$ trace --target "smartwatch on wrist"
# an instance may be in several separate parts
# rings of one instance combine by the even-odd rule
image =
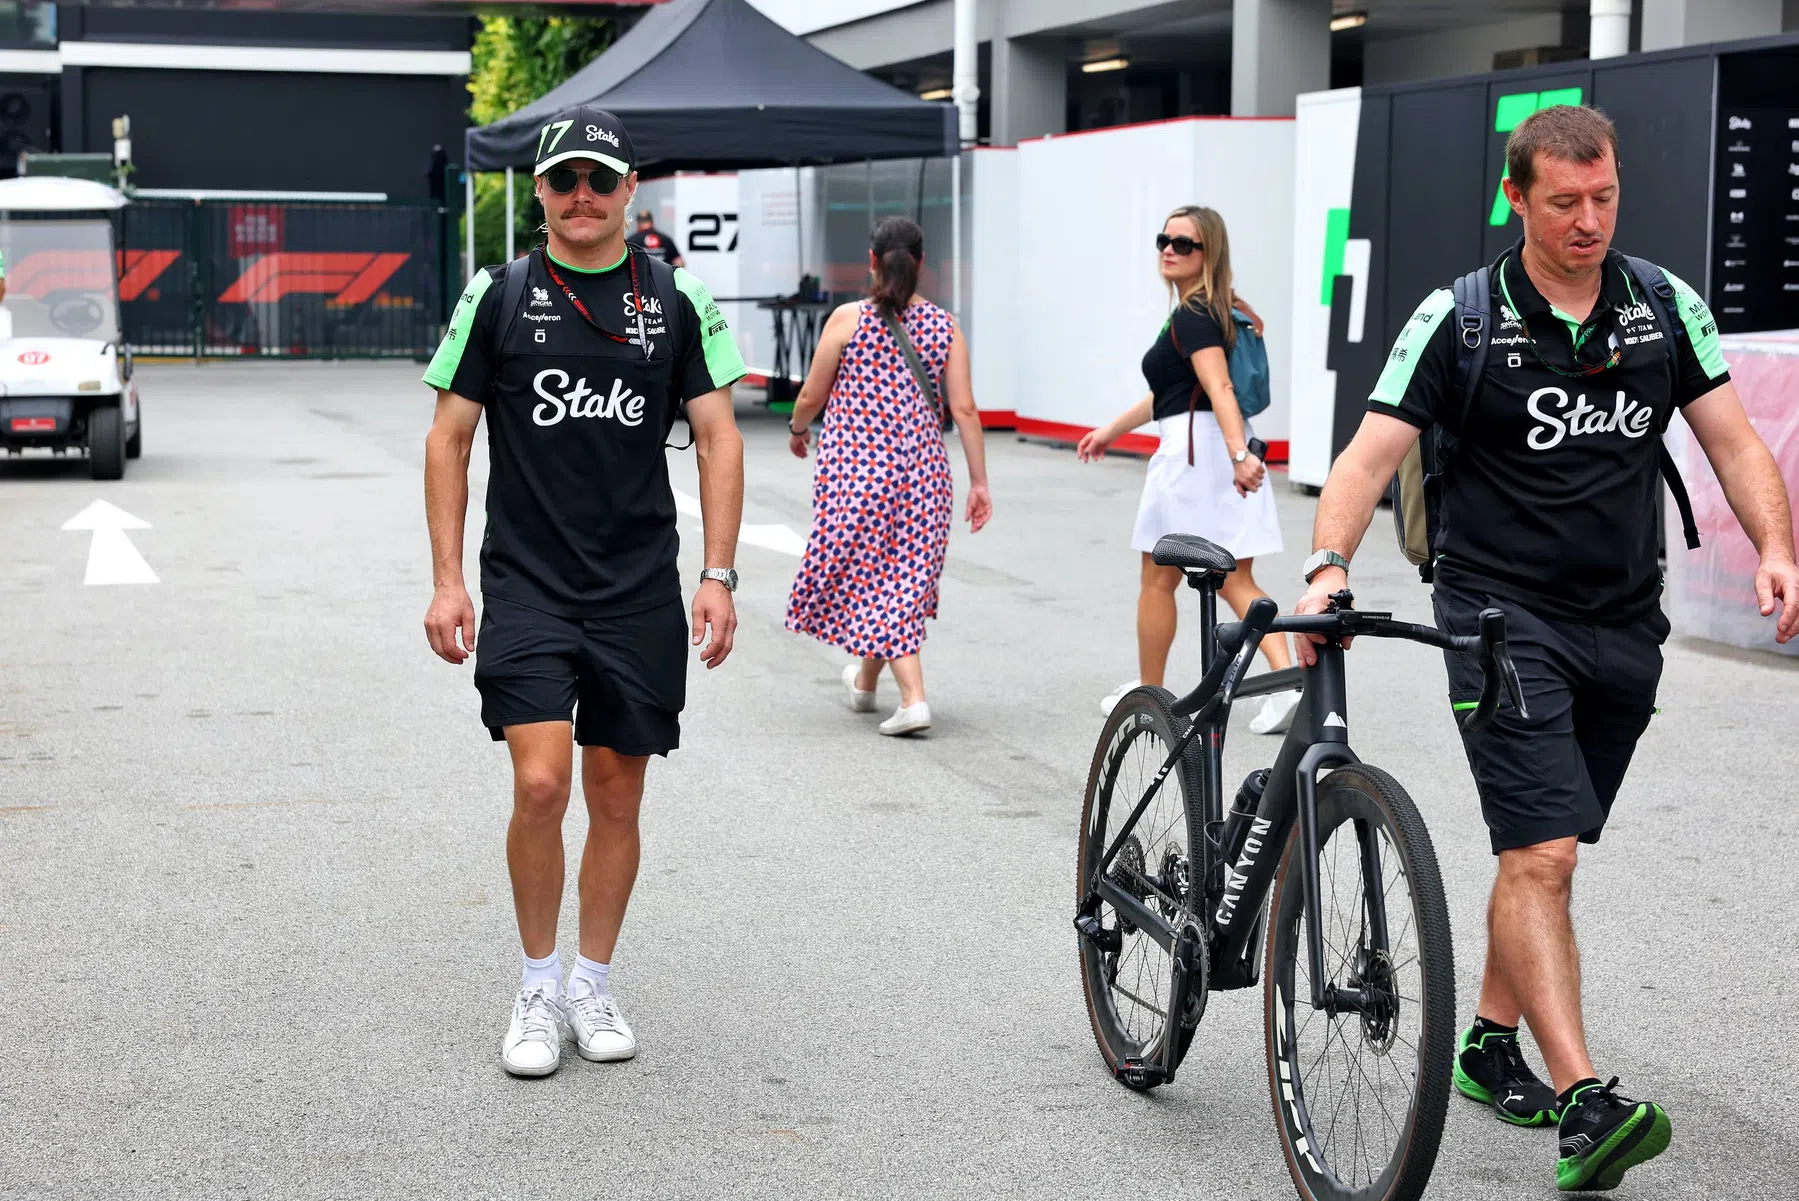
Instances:
[[[1350,564],[1346,558],[1334,550],[1325,549],[1314,552],[1306,561],[1303,567],[1304,580],[1309,585],[1317,574],[1327,567],[1334,566],[1347,572]]]

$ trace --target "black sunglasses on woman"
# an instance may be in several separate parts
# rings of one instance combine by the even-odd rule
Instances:
[[[1173,248],[1176,254],[1185,257],[1197,250],[1203,250],[1204,246],[1203,242],[1184,236],[1171,237],[1164,233],[1159,233],[1156,237],[1156,245],[1158,252]]]

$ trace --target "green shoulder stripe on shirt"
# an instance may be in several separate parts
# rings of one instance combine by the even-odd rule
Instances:
[[[434,388],[447,389],[451,387],[468,339],[471,335],[477,310],[482,296],[492,284],[492,278],[486,269],[481,269],[472,277],[454,309],[450,324],[423,377],[425,383]]]
[[[1439,289],[1427,296],[1401,330],[1369,399],[1396,407],[1400,405],[1417,365],[1437,325],[1454,307],[1453,293],[1448,289]]]
[[[715,388],[722,388],[742,378],[748,371],[721,312],[704,283],[684,268],[675,268],[674,275],[678,290],[689,300],[700,324],[700,338],[708,371]]]
[[[1664,268],[1664,273],[1675,293],[1675,302],[1697,359],[1709,379],[1716,379],[1727,372],[1728,367],[1721,350],[1716,321],[1704,300],[1682,280]]]

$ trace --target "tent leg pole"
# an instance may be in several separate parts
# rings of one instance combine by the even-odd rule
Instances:
[[[504,242],[506,261],[510,262],[515,256],[515,219],[514,168],[508,167],[505,172],[505,217],[506,225]]]
[[[872,158],[867,158],[865,164],[867,191],[868,221],[870,233],[872,233],[876,223],[875,216],[875,185],[872,164]]]
[[[959,150],[952,162],[951,181],[952,201],[951,205],[952,233],[951,241],[952,277],[952,311],[959,321],[963,313],[963,287],[962,184],[962,157]]]
[[[796,163],[794,167],[795,175],[796,225],[796,254],[800,280],[805,276],[805,251],[803,213],[803,200],[802,167]]]
[[[472,170],[464,170],[465,200],[466,261],[463,275],[465,279],[471,278],[476,268],[475,257],[475,185]]]

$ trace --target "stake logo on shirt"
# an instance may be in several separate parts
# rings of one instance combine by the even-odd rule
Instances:
[[[1534,391],[1528,399],[1526,408],[1540,424],[1527,435],[1526,442],[1534,450],[1548,450],[1558,445],[1567,437],[1616,432],[1633,439],[1646,436],[1655,417],[1652,408],[1627,398],[1622,390],[1617,392],[1614,406],[1610,412],[1589,403],[1584,392],[1575,398],[1571,410],[1569,393],[1558,387],[1545,387]],[[1551,408],[1568,412],[1551,412]]]
[[[641,424],[648,397],[633,392],[620,380],[614,380],[609,395],[590,389],[584,376],[571,389],[569,373],[560,369],[550,368],[539,372],[533,380],[533,390],[544,401],[533,408],[533,421],[540,426],[554,426],[567,418],[610,418],[630,428]],[[554,387],[568,389],[559,395],[544,386],[553,377],[557,378]]]

